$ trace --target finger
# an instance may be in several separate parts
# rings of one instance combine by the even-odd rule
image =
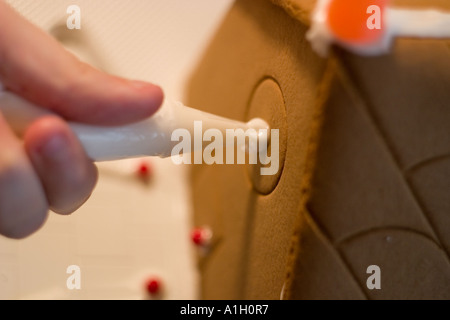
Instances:
[[[10,238],[24,238],[39,229],[46,220],[48,208],[45,195],[41,186],[40,182],[19,142],[9,129],[1,114],[0,115],[0,144],[1,148],[0,153],[0,234]]]
[[[47,116],[38,120],[30,126],[25,135],[25,147],[45,190],[50,207],[54,212],[62,214],[70,214],[80,207],[90,196],[97,182],[97,169],[93,163],[87,157],[82,147],[77,139],[63,120],[54,116]]]
[[[0,0],[0,79],[7,89],[20,95],[32,102],[55,112],[67,119],[74,121],[94,124],[113,125],[119,125],[137,121],[150,116],[157,111],[163,100],[162,90],[157,86],[143,82],[131,81],[108,75],[78,60],[66,50],[53,38],[21,17],[4,2]]]

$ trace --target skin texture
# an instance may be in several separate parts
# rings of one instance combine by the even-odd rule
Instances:
[[[6,89],[34,103],[59,115],[43,117],[35,121],[28,129],[22,142],[12,132],[0,112],[0,234],[10,238],[25,238],[40,228],[45,221],[49,209],[60,214],[70,214],[80,207],[89,197],[95,186],[97,179],[97,168],[87,157],[79,142],[68,126],[66,120],[99,125],[121,125],[138,121],[150,116],[157,111],[163,100],[162,90],[157,86],[143,82],[128,80],[105,74],[78,60],[61,46],[57,41],[24,19],[6,4],[0,0],[0,80]]]

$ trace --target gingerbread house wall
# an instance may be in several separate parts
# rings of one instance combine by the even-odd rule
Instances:
[[[203,298],[279,299],[282,293],[284,298],[301,299],[450,298],[449,230],[450,222],[450,169],[449,165],[450,143],[450,90],[449,43],[445,41],[400,40],[390,55],[376,58],[362,58],[336,49],[329,59],[322,59],[315,55],[304,36],[308,26],[291,11],[287,12],[265,0],[237,0],[192,77],[189,94],[189,105],[225,116],[243,120],[262,115],[275,128],[280,129],[280,174],[273,177],[260,177],[254,167],[233,165],[196,166],[192,174],[194,197],[195,224],[211,226],[215,235],[214,245],[208,255],[200,256],[198,262],[202,275]],[[381,268],[382,290],[370,290],[366,284],[370,264]],[[424,1],[397,1],[396,5],[425,5]],[[436,1],[437,5],[450,7],[442,1]]]

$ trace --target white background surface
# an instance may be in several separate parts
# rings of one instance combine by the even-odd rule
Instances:
[[[145,280],[152,275],[160,277],[164,283],[164,299],[194,299],[198,297],[198,278],[193,248],[189,239],[191,224],[191,207],[188,180],[188,168],[174,165],[170,160],[150,159],[155,171],[152,183],[146,186],[133,174],[141,160],[130,160],[100,165],[100,181],[90,201],[79,211],[68,217],[51,214],[47,223],[41,231],[26,240],[14,241],[0,237],[0,299],[19,298],[60,299],[141,299],[146,297],[143,287]],[[151,81],[161,85],[168,96],[182,100],[184,84],[230,5],[232,0],[85,0],[81,1],[51,0],[7,0],[30,20],[44,29],[49,30],[59,24],[65,26],[68,15],[65,11],[70,4],[77,4],[81,9],[81,45],[69,46],[80,56],[108,72],[135,79]],[[66,288],[66,268],[73,264],[80,265],[82,290],[71,291]]]

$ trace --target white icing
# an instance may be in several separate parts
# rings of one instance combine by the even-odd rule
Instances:
[[[305,37],[310,41],[313,48],[319,55],[323,56],[327,56],[330,47],[333,42],[334,37],[330,29],[329,29],[327,21],[328,17],[328,10],[331,0],[318,0],[317,4],[312,14],[312,24]]]
[[[388,8],[386,17],[389,24],[389,32],[391,36],[429,38],[450,38],[450,13],[444,12],[437,10],[414,10],[408,9]]]
[[[178,143],[171,141],[172,132],[176,129],[183,128],[188,130],[194,137],[194,121],[202,121],[203,132],[209,129],[218,129],[226,137],[226,129],[255,129],[256,139],[265,139],[262,144],[267,145],[267,135],[261,135],[259,129],[269,129],[268,123],[260,119],[255,119],[247,123],[231,120],[187,107],[178,102],[166,100],[158,112],[146,120],[130,125],[115,127],[103,127],[73,123],[69,124],[78,137],[88,155],[94,160],[99,161],[114,160],[144,156],[152,156],[169,157],[174,145]],[[9,92],[2,92],[0,96],[0,110],[18,135],[22,135],[31,122],[44,115],[52,114],[51,112],[33,105],[27,101]]]
[[[7,91],[0,91],[0,110],[2,114],[16,134],[22,137],[28,126],[36,119],[45,115],[51,114],[50,112],[44,109],[36,107],[27,101]]]

